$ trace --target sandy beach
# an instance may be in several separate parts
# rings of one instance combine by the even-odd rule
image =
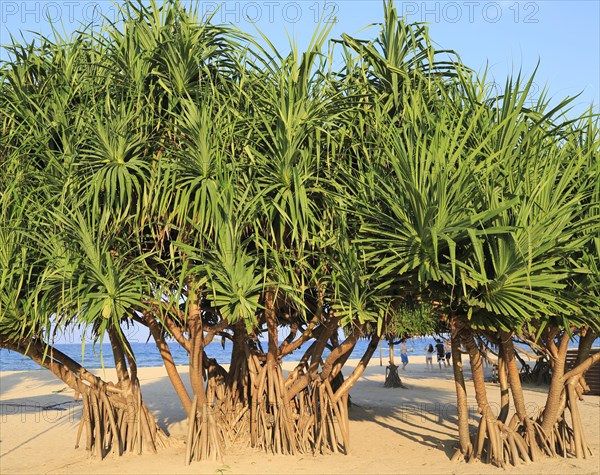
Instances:
[[[351,454],[281,456],[268,455],[247,447],[232,447],[221,462],[184,463],[186,422],[184,413],[162,367],[140,369],[140,379],[144,398],[160,424],[171,436],[171,446],[157,454],[140,456],[130,453],[122,457],[109,456],[103,461],[91,458],[83,448],[73,449],[81,413],[81,403],[73,401],[72,391],[46,371],[9,371],[0,373],[0,473],[58,473],[77,474],[118,473],[122,474],[147,473],[259,474],[266,473],[315,474],[436,473],[593,474],[600,474],[600,396],[586,396],[579,406],[585,426],[587,440],[595,456],[587,459],[547,459],[535,464],[523,465],[505,470],[481,463],[466,464],[449,461],[457,442],[455,395],[451,368],[427,370],[422,356],[413,356],[406,371],[400,371],[403,383],[409,388],[388,389],[384,387],[386,357],[382,367],[376,354],[365,374],[350,392],[353,404],[350,412]],[[533,414],[545,400],[546,387],[526,386],[526,397],[529,409]],[[470,380],[468,386],[471,408],[471,428],[476,429],[477,412]],[[499,403],[498,385],[489,383],[489,395],[492,402]],[[105,379],[113,379],[112,369],[95,371]],[[357,361],[349,361],[343,374],[348,374]],[[182,367],[183,377],[187,379],[186,369]],[[283,366],[289,370],[291,362]]]

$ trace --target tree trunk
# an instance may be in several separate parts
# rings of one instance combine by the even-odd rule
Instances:
[[[115,363],[115,367],[119,383],[120,382],[129,380],[129,375],[127,370],[127,366],[123,349],[121,342],[121,337],[119,332],[114,326],[110,326],[107,331],[112,349]]]
[[[565,370],[566,359],[568,348],[569,337],[566,331],[564,331],[557,349],[553,341],[547,341],[546,344],[551,351],[552,377],[545,406],[543,411],[541,424],[542,428],[546,434],[550,435],[554,426],[559,416],[561,396],[565,388],[562,380]],[[555,339],[552,336],[548,338]]]
[[[188,433],[185,459],[186,465],[195,460],[205,460],[209,459],[221,461],[223,452],[223,437],[218,423],[215,416],[215,402],[217,390],[214,379],[208,379],[206,387],[204,381],[205,368],[204,361],[204,334],[202,318],[197,294],[192,282],[189,287],[188,294],[189,313],[188,318],[188,328],[191,342],[190,346],[189,363],[190,380],[194,396],[188,418]]]
[[[518,420],[521,425],[525,430],[524,438],[527,443],[531,460],[536,462],[540,457],[540,444],[546,451],[548,455],[554,455],[547,436],[538,424],[528,417],[518,368],[516,363],[514,347],[511,334],[507,332],[500,332],[501,343],[506,361],[509,383]],[[514,429],[519,423],[509,425]]]
[[[178,371],[168,344],[164,337],[163,332],[155,318],[151,316],[146,316],[145,320],[152,335],[156,346],[160,354],[166,371],[170,381],[178,396],[184,410],[189,417],[191,411],[192,401]]]
[[[469,459],[472,455],[473,447],[470,440],[469,429],[468,399],[464,377],[462,359],[460,329],[454,316],[451,320],[451,342],[452,360],[457,400],[457,412],[460,449],[454,455],[453,460],[457,460],[461,458]]]
[[[588,326],[580,336],[579,340],[577,357],[573,366],[576,367],[583,363],[584,361],[589,355],[594,342],[596,340],[597,336]]]
[[[77,435],[75,447],[77,449],[84,427],[86,431],[86,450],[101,459],[111,452],[121,455],[126,451],[137,450],[138,454],[147,449],[153,452],[167,445],[167,437],[158,426],[153,416],[142,401],[139,385],[129,377],[116,384],[103,382],[65,354],[40,340],[12,341],[2,339],[1,346],[25,355],[41,366],[48,369],[66,384],[75,391],[75,398],[81,397],[83,403],[81,420]]]
[[[502,345],[499,345],[498,370],[498,380],[500,387],[501,395],[500,410],[498,418],[502,423],[506,423],[506,422],[510,408],[510,401],[509,386],[506,362]]]
[[[481,458],[485,452],[487,461],[503,467],[509,462],[516,466],[522,460],[526,462],[530,462],[525,442],[519,433],[507,426],[493,414],[487,398],[481,355],[470,331],[465,336],[465,342],[470,358],[472,375],[478,407],[482,417],[474,445],[474,458]],[[508,360],[509,356],[505,350],[504,355]]]
[[[267,325],[268,341],[268,349],[265,362],[263,366],[255,356],[251,355],[251,364],[259,375],[250,386],[251,411],[250,416],[251,445],[276,454],[295,454],[299,451],[291,410],[291,406],[287,399],[285,384],[281,367],[278,357],[279,350],[277,322],[275,311],[275,304],[276,288],[267,288],[264,297],[265,304],[264,317]]]
[[[580,336],[578,347],[577,357],[573,366],[576,367],[583,363],[588,357],[591,351],[592,346],[597,336],[588,326],[582,332]],[[576,391],[577,395],[580,399],[585,391],[589,391],[589,387],[586,382],[585,377],[585,371],[579,380],[579,383],[576,387]]]
[[[364,372],[368,364],[380,341],[380,337],[376,335],[373,335],[365,353],[354,370],[335,393],[335,401],[339,400],[342,396],[348,392]]]

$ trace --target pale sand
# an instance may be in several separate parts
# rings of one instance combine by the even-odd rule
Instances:
[[[600,397],[588,396],[579,405],[586,430],[586,438],[595,456],[586,460],[568,459],[546,459],[538,463],[503,470],[481,463],[466,464],[450,462],[457,439],[454,384],[451,369],[426,371],[423,357],[413,356],[406,371],[400,371],[403,381],[410,389],[387,389],[383,387],[386,359],[383,367],[379,366],[379,356],[375,355],[370,366],[351,391],[353,406],[350,411],[351,455],[301,456],[273,456],[248,448],[229,449],[222,463],[206,462],[184,465],[185,416],[162,368],[139,368],[144,399],[159,421],[172,435],[172,446],[156,455],[142,455],[128,454],[122,457],[109,456],[103,461],[91,459],[83,448],[73,449],[82,405],[73,402],[71,391],[47,371],[0,372],[0,470],[1,474],[18,473],[120,473],[199,473],[222,474],[246,473],[343,474],[353,473],[468,474],[491,473],[539,474],[600,474]],[[546,387],[527,387],[526,399],[532,411],[544,403]],[[475,429],[476,411],[472,383],[467,381],[473,414],[470,425]],[[489,383],[489,396],[492,402],[499,403],[498,385]],[[113,370],[105,370],[103,377],[111,378]],[[344,372],[347,376],[355,361],[348,364]],[[285,363],[288,369],[294,363]]]

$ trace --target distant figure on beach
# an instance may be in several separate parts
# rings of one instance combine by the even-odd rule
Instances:
[[[404,371],[408,363],[407,348],[407,346],[406,339],[403,339],[401,343],[400,349],[400,353],[402,364],[402,368]]]
[[[436,349],[437,355],[437,359],[439,366],[440,372],[442,368],[442,363],[443,363],[445,367],[447,364],[445,360],[445,353],[444,346],[440,338],[435,341],[437,342],[435,347]]]
[[[450,365],[451,355],[451,340],[449,339],[445,339],[444,349],[445,351],[445,356],[447,364]]]
[[[432,344],[430,344],[425,348],[426,352],[426,365],[429,370],[433,370],[432,359],[434,351],[434,348]]]

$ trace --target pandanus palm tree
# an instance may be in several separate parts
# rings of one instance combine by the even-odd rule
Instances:
[[[83,397],[88,449],[155,449],[164,439],[141,398],[135,359],[121,326],[133,323],[148,326],[189,422],[186,461],[221,457],[232,440],[279,454],[349,452],[348,392],[364,370],[382,335],[397,331],[421,333],[444,324],[451,327],[459,422],[460,457],[489,459],[501,465],[534,458],[540,450],[552,454],[573,437],[577,454],[586,453],[579,426],[560,422],[566,406],[577,419],[573,394],[586,384],[580,376],[599,357],[582,358],[575,372],[563,372],[558,364],[545,411],[536,421],[526,414],[512,343],[514,334],[524,338],[535,329],[546,340],[549,353],[565,350],[570,332],[584,327],[597,334],[598,183],[597,123],[592,119],[575,126],[560,116],[568,101],[550,110],[544,100],[527,109],[525,100],[532,81],[509,83],[502,97],[488,96],[483,80],[432,48],[425,26],[404,24],[391,3],[384,2],[385,17],[375,41],[342,36],[343,70],[331,70],[333,52],[324,53],[328,29],[318,29],[306,52],[283,55],[263,37],[260,41],[230,27],[214,26],[174,0],[163,5],[127,2],[120,9],[120,21],[72,37],[11,48],[13,59],[2,67],[0,213],[0,344],[26,354],[53,371]],[[100,341],[109,334],[119,381],[106,384],[48,344],[55,333],[70,332],[79,324]],[[497,417],[490,412],[477,344],[482,338],[499,343],[503,411]],[[460,343],[468,347],[481,419],[477,438],[470,440]],[[189,353],[191,394],[186,388],[171,355],[172,339]],[[229,369],[207,355],[207,348],[216,337],[233,342]],[[341,371],[360,337],[371,339],[354,372],[344,379]],[[296,351],[304,351],[294,369],[284,376],[281,360]],[[507,423],[509,387],[515,399],[515,417]],[[405,328],[407,308],[419,317]],[[133,419],[125,416],[125,407],[134,407]],[[280,342],[280,327],[290,330]]]
[[[525,97],[532,81],[523,84],[518,80],[513,84],[508,83],[504,96],[498,99],[495,117],[486,122],[498,124],[498,131],[486,151],[487,155],[500,152],[498,162],[489,165],[487,177],[482,177],[488,199],[491,204],[516,198],[515,203],[493,219],[493,224],[510,232],[497,234],[487,233],[472,242],[473,253],[469,260],[460,265],[464,301],[469,309],[467,313],[468,327],[463,339],[469,351],[479,407],[484,415],[474,451],[474,457],[480,457],[483,451],[499,465],[537,458],[541,451],[554,456],[555,450],[551,435],[527,415],[512,342],[513,335],[523,331],[523,326],[536,326],[538,334],[543,334],[548,326],[563,328],[566,332],[581,319],[582,307],[577,304],[567,286],[569,277],[582,271],[571,260],[580,253],[589,237],[587,229],[599,225],[582,219],[580,212],[589,206],[590,189],[584,178],[591,155],[573,152],[573,148],[560,142],[565,138],[556,122],[562,120],[559,113],[569,102],[564,102],[549,112],[543,99],[531,109],[524,108]],[[499,336],[499,365],[501,385],[506,394],[509,387],[514,397],[515,416],[507,423],[509,397],[503,397],[501,413],[498,418],[490,414],[484,422],[489,409],[484,387],[480,358],[471,335],[474,329],[488,330]],[[504,174],[494,171],[495,164],[501,164]]]
[[[402,115],[391,127],[386,126],[372,152],[379,157],[377,163],[353,182],[364,198],[354,201],[362,206],[356,212],[362,217],[361,230],[369,257],[377,260],[380,274],[394,276],[399,295],[420,295],[449,315],[453,333],[453,358],[458,399],[459,427],[462,455],[479,458],[484,451],[497,464],[535,458],[541,449],[553,455],[549,434],[527,416],[510,337],[535,319],[542,328],[557,318],[564,329],[567,314],[572,322],[580,321],[580,308],[566,289],[569,277],[580,271],[570,263],[589,239],[588,229],[598,224],[580,218],[579,210],[589,205],[584,173],[594,152],[572,154],[572,148],[561,144],[564,136],[550,119],[566,106],[568,100],[552,111],[546,111],[543,101],[530,111],[523,106],[530,83],[507,84],[507,94],[491,103],[473,79],[464,80],[460,70],[457,84],[439,83],[440,109],[427,90],[406,93]],[[479,352],[473,340],[473,332],[479,330],[502,334],[501,372],[506,378],[502,389],[514,391],[516,414],[510,424],[505,424],[508,407],[504,407],[499,419],[492,415],[486,395]],[[483,416],[474,450],[469,439],[466,398],[460,353],[461,339],[469,350],[478,403]]]
[[[3,198],[9,210],[19,201],[21,218],[7,215],[1,226],[27,259],[11,270],[8,259],[3,272],[27,275],[27,288],[13,279],[3,280],[4,291],[10,294],[21,289],[22,297],[3,313],[2,321],[13,330],[3,335],[4,345],[31,356],[38,363],[48,367],[82,396],[87,439],[86,448],[102,456],[110,446],[117,451],[151,449],[164,444],[164,437],[140,397],[133,354],[120,329],[120,323],[140,300],[139,279],[131,280],[132,267],[129,253],[106,236],[107,223],[119,231],[126,229],[124,222],[130,218],[134,194],[139,195],[144,166],[139,156],[143,148],[132,137],[140,138],[142,127],[132,126],[130,110],[119,109],[110,101],[96,102],[105,87],[96,75],[98,58],[83,33],[73,41],[53,43],[43,38],[38,48],[32,46],[27,52],[15,46],[13,68],[3,68],[4,119],[9,132],[3,138],[4,150]],[[102,381],[51,345],[55,335],[71,331],[75,326],[88,327],[101,343],[105,330],[109,334],[117,366],[118,383],[114,385]],[[15,183],[13,177],[24,177]]]

